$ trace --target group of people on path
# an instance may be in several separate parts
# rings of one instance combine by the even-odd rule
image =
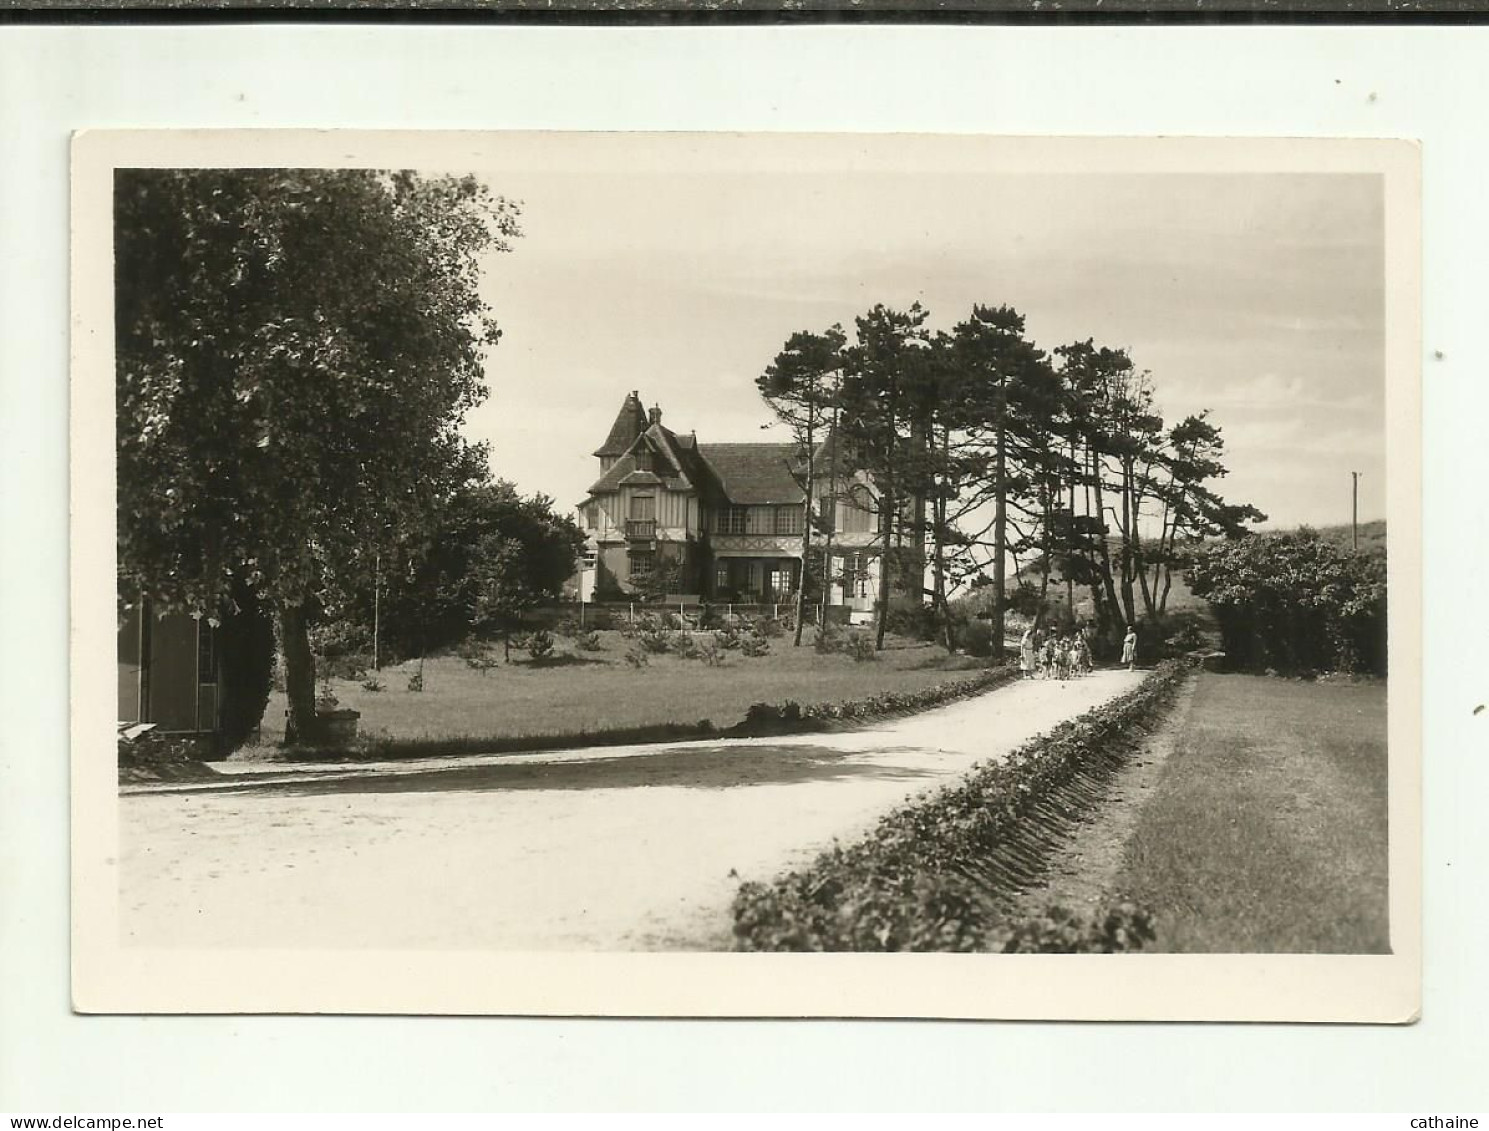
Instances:
[[[1023,678],[1067,679],[1089,673],[1093,668],[1088,626],[1082,625],[1071,631],[1045,633],[1031,625],[1023,634],[1020,645],[1020,666]],[[1121,662],[1129,671],[1134,669],[1137,638],[1135,627],[1129,624],[1123,643]]]

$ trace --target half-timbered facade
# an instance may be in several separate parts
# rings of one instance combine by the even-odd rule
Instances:
[[[669,564],[677,566],[677,593],[704,599],[746,602],[783,602],[793,597],[801,581],[803,529],[807,516],[799,447],[789,443],[703,443],[693,431],[682,435],[663,425],[660,407],[646,410],[636,390],[627,395],[604,443],[594,452],[602,472],[579,509],[595,568],[595,594],[633,592],[635,578]],[[834,514],[832,587],[828,603],[862,611],[872,610],[877,592],[882,540],[877,532],[876,497],[866,477],[833,472],[825,445],[817,460],[818,514]]]

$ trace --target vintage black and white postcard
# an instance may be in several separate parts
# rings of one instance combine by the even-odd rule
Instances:
[[[83,1011],[1409,1021],[1420,999],[1419,181],[1416,146],[1389,140],[1023,138],[887,134],[86,132],[74,140],[73,607],[74,999]]]

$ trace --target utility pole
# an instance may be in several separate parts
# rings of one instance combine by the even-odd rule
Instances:
[[[1352,549],[1358,551],[1358,483],[1361,473],[1357,471],[1352,471]]]

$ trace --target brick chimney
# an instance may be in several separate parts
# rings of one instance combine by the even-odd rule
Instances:
[[[658,405],[654,405],[649,412],[649,424],[654,425],[660,424],[662,417],[662,411]]]

